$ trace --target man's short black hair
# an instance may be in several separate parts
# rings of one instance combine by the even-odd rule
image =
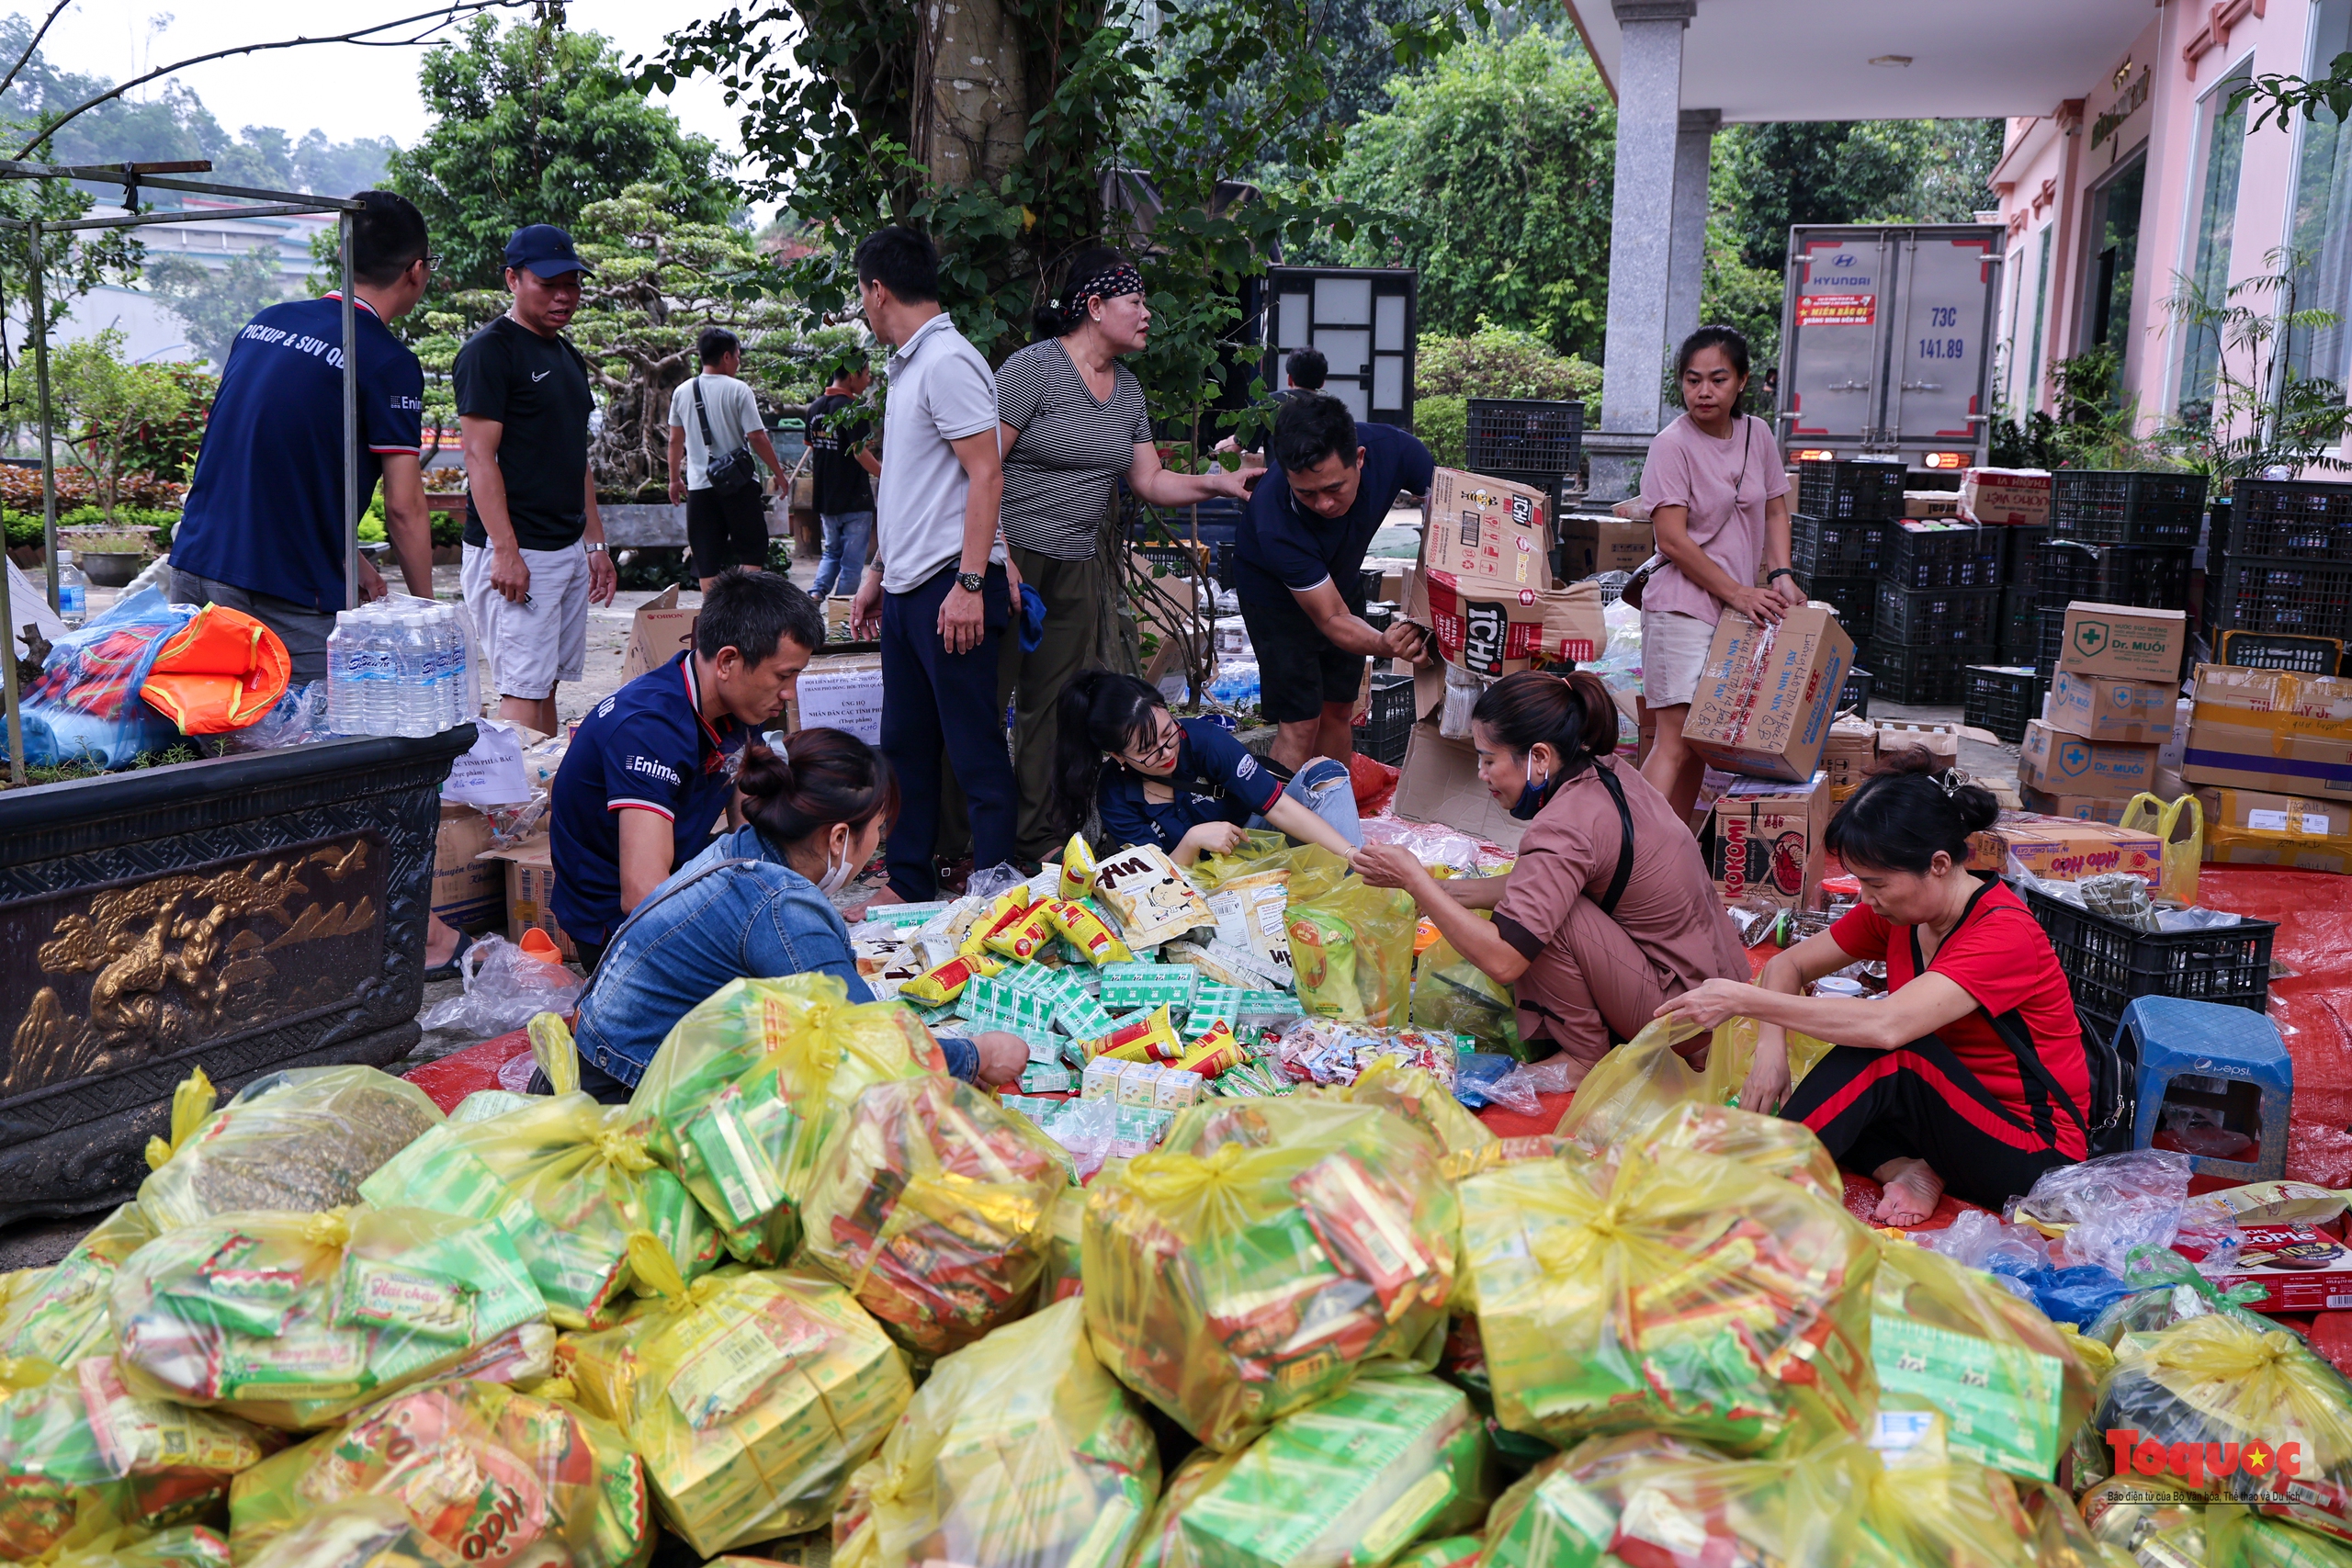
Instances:
[[[713,325],[703,328],[697,337],[697,352],[699,363],[706,367],[718,364],[729,354],[740,352],[741,344],[738,335],[727,329]]]
[[[356,193],[352,198],[365,204],[362,211],[353,214],[353,273],[358,282],[376,288],[391,287],[415,262],[428,254],[429,238],[425,220],[416,207],[406,198],[391,191],[370,189]]]
[[[771,659],[786,638],[814,652],[826,644],[823,616],[812,598],[780,574],[736,568],[722,570],[706,596],[695,627],[695,649],[706,659],[716,660],[722,649],[734,647],[748,663],[755,665]]]
[[[909,303],[930,303],[938,301],[938,252],[931,240],[920,231],[898,225],[880,230],[862,242],[854,255],[860,285],[878,281],[898,299]]]
[[[1353,413],[1340,399],[1322,392],[1301,391],[1284,400],[1277,412],[1271,445],[1271,456],[1288,473],[1313,468],[1336,452],[1345,468],[1354,468],[1361,444]]]
[[[1287,378],[1293,386],[1301,389],[1318,390],[1324,386],[1328,374],[1328,359],[1321,351],[1311,347],[1295,350],[1288,356],[1285,367]]]

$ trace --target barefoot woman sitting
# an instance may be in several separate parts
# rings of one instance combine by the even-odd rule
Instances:
[[[2049,1168],[2086,1158],[2089,1073],[2070,992],[2048,939],[2018,895],[1993,876],[1966,871],[1969,834],[1992,825],[1998,808],[1989,792],[1930,772],[1925,753],[1915,753],[1861,786],[1830,821],[1825,841],[1860,883],[1862,902],[1830,928],[1771,959],[1752,986],[1716,978],[1660,1008],[1710,1029],[1733,1016],[1759,1021],[1757,1056],[1741,1091],[1742,1107],[1805,1122],[1844,1168],[1870,1172],[1885,1189],[1873,1219],[1894,1226],[1923,1224],[1945,1192],[1996,1210]],[[1860,960],[1884,960],[1889,993],[1879,999],[1804,996],[1804,986]],[[1834,1046],[1791,1093],[1786,1037],[1792,1028]]]

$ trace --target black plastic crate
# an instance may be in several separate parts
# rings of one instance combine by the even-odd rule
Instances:
[[[1801,513],[1792,516],[1792,566],[1808,581],[1813,576],[1845,577],[1874,575],[1884,564],[1888,532],[1894,525],[1883,520],[1863,522],[1825,519]]]
[[[2214,629],[2342,637],[2352,624],[2352,564],[2283,561],[2230,557],[2223,561],[2217,586],[2210,570],[2205,599],[2207,623]]]
[[[1189,544],[1151,543],[1133,545],[1134,551],[1156,569],[1155,574],[1172,577],[1206,576],[1210,570],[1207,558],[1210,554],[1206,547],[1197,551]]]
[[[1905,589],[1984,589],[2000,586],[2006,551],[2000,529],[1975,525],[1917,520],[1896,525],[1889,530],[1884,580]]]
[[[2050,538],[2048,525],[2002,526],[1999,530],[2006,548],[2002,580],[2005,585],[2030,589],[2039,583],[2041,547]]]
[[[2341,638],[2231,630],[2219,633],[2214,662],[2225,665],[2278,670],[2314,676],[2335,676],[2342,670],[2344,643]]]
[[[2247,479],[2237,480],[2228,522],[2220,528],[2229,556],[2352,563],[2352,483],[2337,481]]]
[[[1879,588],[1872,638],[1889,646],[1948,648],[1996,646],[2002,627],[2002,590],[1997,587],[1908,589],[1883,580]]]
[[[1845,521],[1901,520],[1905,509],[1905,467],[1903,463],[1841,459],[1804,461],[1798,464],[1798,513],[1821,519]]]
[[[1880,581],[1876,576],[1825,577],[1804,580],[1808,598],[1831,604],[1849,636],[1858,643],[1869,637],[1874,623]]]
[[[2098,544],[2169,544],[2195,547],[2202,527],[2208,481],[2204,475],[2149,471],[2060,469],[2053,476],[2051,524],[2052,536]]]
[[[2032,588],[2013,585],[2004,589],[1998,645],[2001,659],[2011,663],[2031,663],[2040,657],[2040,608],[2036,592]]]
[[[1466,467],[1473,472],[1499,476],[1505,473],[1571,474],[1579,468],[1584,405],[1579,401],[1469,399],[1466,412]]]
[[[1870,644],[1866,657],[1873,675],[1873,698],[1910,705],[1959,705],[1967,692],[1966,665],[1991,663],[1996,656],[1992,646],[1948,648],[1911,648],[1888,645],[1874,638]]]
[[[1874,684],[1874,675],[1868,669],[1853,668],[1849,671],[1840,694],[1839,711],[1851,713],[1859,717],[1867,718]]]
[[[2094,546],[2076,540],[2052,539],[2041,547],[2036,587],[2043,606],[2080,600],[2110,604],[2163,609],[2185,609],[2188,604],[2193,549],[2185,546]]]
[[[2050,939],[2079,1010],[2104,1022],[2118,1021],[2131,1001],[2143,996],[2169,997],[2266,1010],[2276,922],[2244,919],[2234,926],[2176,932],[2143,932],[2123,922],[2081,908],[2029,886],[2023,889],[2026,901]]]
[[[2033,667],[2000,666],[1969,666],[1964,670],[1969,682],[1963,701],[1964,723],[1988,730],[2008,744],[2021,743],[2028,721],[2041,716],[2037,697],[2040,677]]]
[[[1368,711],[1358,728],[1356,745],[1358,751],[1376,761],[1394,766],[1400,766],[1415,719],[1415,679],[1411,675],[1379,671],[1371,676]]]

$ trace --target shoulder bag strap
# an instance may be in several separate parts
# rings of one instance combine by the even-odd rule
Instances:
[[[2020,1080],[2032,1111],[2036,1130],[2046,1141],[2056,1142],[2049,1107],[2053,1100],[2087,1138],[2089,1128],[2084,1111],[2056,1079],[2016,1011],[1996,1017],[1979,1002],[1975,1012],[2018,1060]],[[1979,901],[1994,884],[1987,880],[1972,897],[1946,943],[1973,919]],[[1907,928],[1915,978],[1926,971],[1917,927]]]
[[[707,460],[716,458],[718,455],[712,431],[707,417],[700,384],[701,377],[697,373],[692,383],[694,400],[701,434],[706,449]]]
[[[1603,914],[1613,919],[1616,908],[1629,883],[1634,862],[1635,846],[1633,818],[1622,784],[1608,767],[1596,758],[1594,765],[1601,782],[1612,798],[1621,824],[1621,842],[1618,862],[1606,889],[1596,901]]]
[[[616,945],[623,935],[641,918],[654,908],[715,873],[764,863],[754,857],[729,857],[713,862],[641,902],[606,939],[606,948]]]

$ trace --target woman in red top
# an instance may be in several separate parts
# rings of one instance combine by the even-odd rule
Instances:
[[[1991,1209],[2028,1190],[2044,1170],[2086,1158],[2090,1076],[2070,992],[2048,939],[2018,895],[1993,876],[1966,871],[1969,834],[1992,825],[1998,810],[1989,792],[1930,772],[1927,755],[1916,753],[1864,784],[1830,821],[1825,841],[1860,885],[1861,903],[1830,928],[1771,959],[1753,986],[1713,979],[1659,1009],[1710,1028],[1735,1015],[1759,1021],[1758,1053],[1740,1096],[1744,1108],[1804,1122],[1843,1166],[1871,1172],[1885,1188],[1873,1219],[1887,1224],[1918,1224],[1933,1212],[1944,1190]],[[1804,996],[1806,985],[1861,959],[1886,963],[1889,994],[1877,999]],[[1793,1028],[1834,1045],[1791,1094],[1785,1033]]]

